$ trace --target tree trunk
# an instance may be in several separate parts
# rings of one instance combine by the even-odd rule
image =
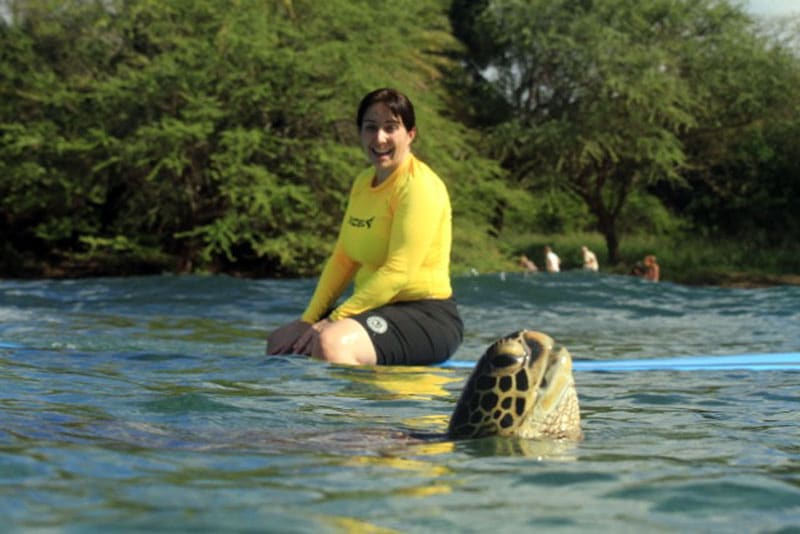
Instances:
[[[597,214],[599,230],[605,238],[606,242],[609,261],[610,265],[615,265],[619,264],[621,260],[619,252],[619,240],[616,229],[615,218],[606,212],[601,214]]]

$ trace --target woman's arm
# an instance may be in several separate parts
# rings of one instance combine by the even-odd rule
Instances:
[[[302,320],[311,325],[322,319],[324,314],[331,308],[352,280],[358,268],[358,264],[346,255],[339,239],[337,241],[334,250],[324,268],[310,302],[302,316]]]

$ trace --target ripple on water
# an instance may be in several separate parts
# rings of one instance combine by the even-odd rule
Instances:
[[[264,357],[263,333],[299,314],[314,286],[311,280],[239,280],[227,277],[164,277],[68,281],[0,281],[0,338],[29,348],[0,348],[0,511],[11,530],[162,530],[165,524],[207,531],[245,530],[267,526],[274,531],[363,531],[392,529],[405,532],[556,529],[571,531],[789,531],[800,529],[800,431],[797,421],[800,387],[799,372],[720,371],[576,372],[586,440],[575,445],[492,438],[454,443],[430,438],[443,432],[468,369],[384,369],[339,367],[295,357]],[[567,271],[554,276],[488,275],[453,280],[466,331],[456,359],[475,360],[496,336],[524,327],[547,331],[580,359],[614,359],[800,351],[800,292],[794,287],[749,290],[654,284],[622,276]]]

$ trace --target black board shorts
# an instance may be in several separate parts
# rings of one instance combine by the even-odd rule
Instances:
[[[453,298],[447,299],[430,299],[392,303],[349,317],[357,321],[365,328],[375,348],[378,365],[428,365],[444,362],[453,355],[463,339],[463,324]]]

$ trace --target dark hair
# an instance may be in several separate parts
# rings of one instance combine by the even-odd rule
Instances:
[[[369,107],[377,103],[381,103],[387,106],[394,115],[400,117],[405,128],[409,131],[415,128],[415,115],[413,106],[409,98],[402,93],[395,89],[389,88],[382,88],[373,91],[364,96],[359,105],[357,113],[357,125],[360,132],[362,126],[364,115]]]

